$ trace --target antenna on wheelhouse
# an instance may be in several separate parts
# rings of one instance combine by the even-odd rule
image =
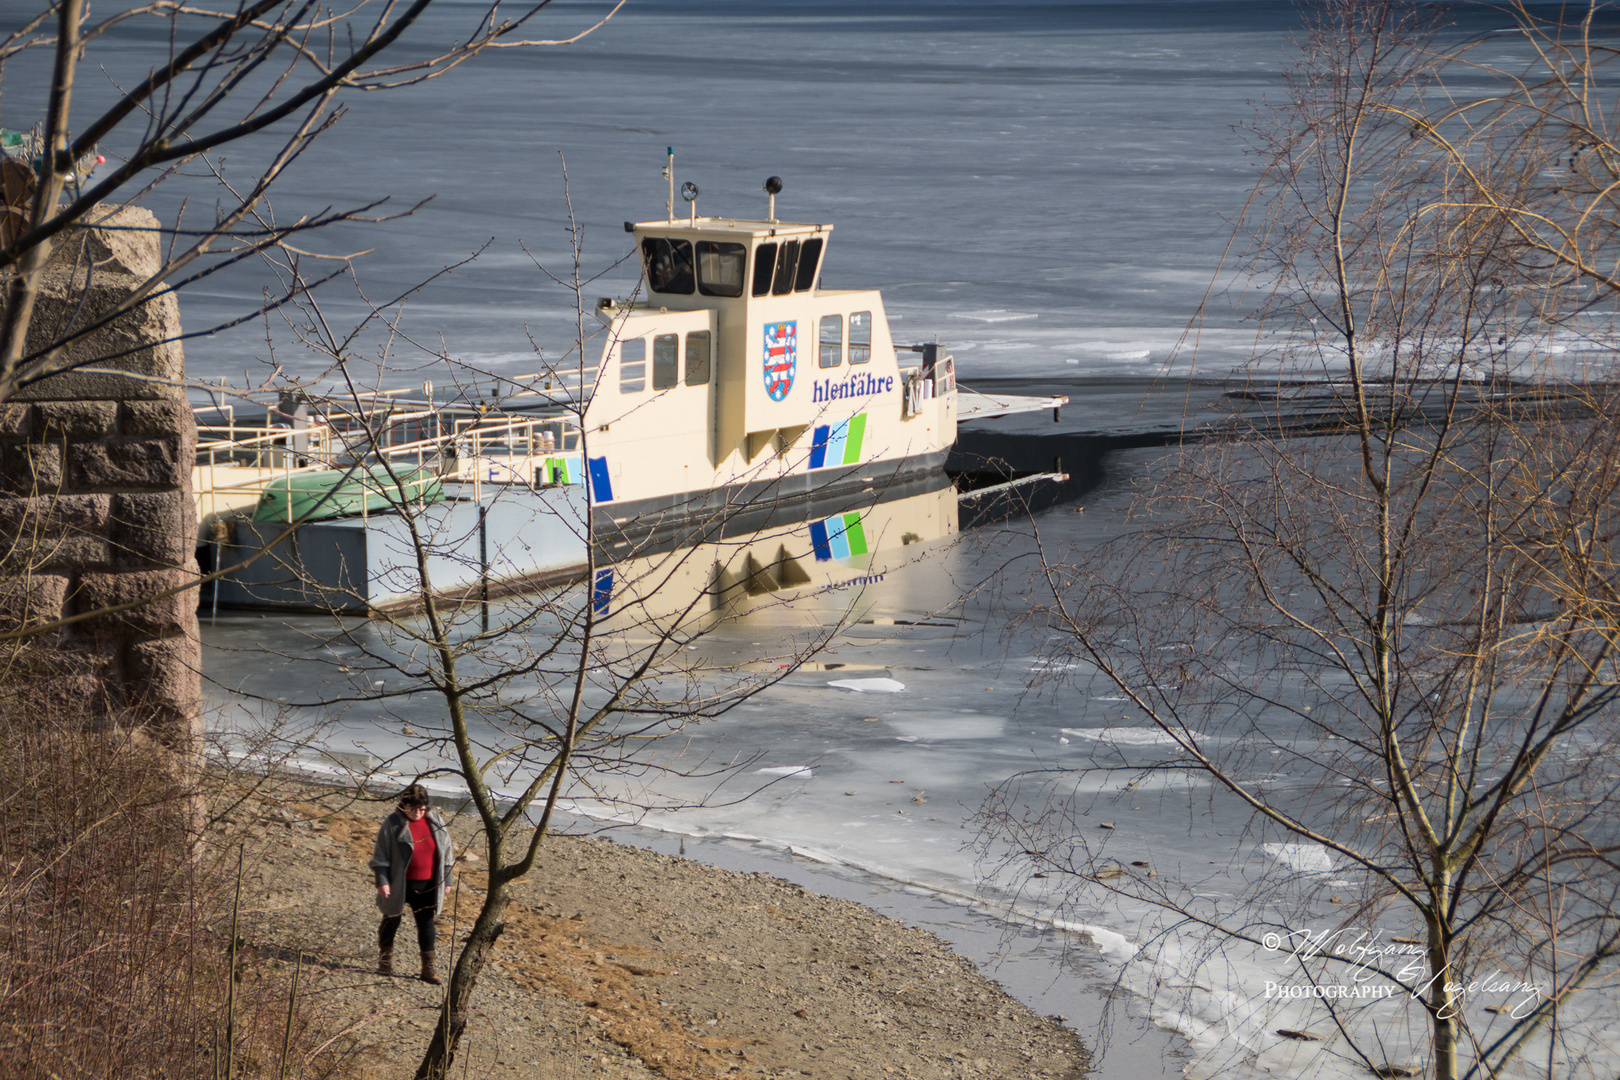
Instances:
[[[674,154],[673,147],[668,147],[666,151],[667,155],[667,163],[663,171],[663,176],[668,183],[668,194],[666,204],[667,221],[673,225],[674,197],[675,190],[674,183]]]
[[[775,198],[783,189],[783,182],[781,177],[772,175],[765,181],[764,188],[769,197],[768,221],[776,223]]]

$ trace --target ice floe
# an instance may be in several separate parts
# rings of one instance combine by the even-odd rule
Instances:
[[[860,693],[899,693],[906,690],[905,684],[895,679],[882,677],[832,680],[828,682],[828,686]]]

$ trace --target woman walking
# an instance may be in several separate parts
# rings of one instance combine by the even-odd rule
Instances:
[[[373,854],[369,864],[374,873],[378,906],[383,915],[378,934],[380,975],[393,975],[393,945],[405,908],[409,905],[415,920],[422,965],[420,979],[433,985],[441,984],[435,966],[436,924],[453,863],[449,833],[437,813],[430,809],[428,793],[421,784],[412,784],[401,794],[397,808],[384,821],[378,831]]]

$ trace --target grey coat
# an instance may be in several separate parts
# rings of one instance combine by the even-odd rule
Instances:
[[[385,899],[377,892],[376,903],[384,916],[400,916],[405,911],[406,876],[414,849],[409,819],[397,808],[384,821],[379,829],[369,865],[374,874],[374,885],[379,887],[385,883],[390,886],[390,895]],[[438,863],[436,877],[435,914],[441,910],[454,862],[448,830],[435,810],[430,809],[427,817],[437,849]]]

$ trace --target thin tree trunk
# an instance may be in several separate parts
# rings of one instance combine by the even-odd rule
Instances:
[[[34,207],[28,221],[28,231],[38,228],[55,213],[65,172],[73,167],[68,151],[68,121],[79,49],[78,33],[84,0],[62,0],[59,16],[58,44],[53,73],[42,158],[42,175],[36,189]],[[24,252],[8,291],[6,315],[0,322],[0,400],[7,400],[15,390],[17,368],[26,351],[26,343],[37,298],[40,278],[51,251],[50,241],[42,241]]]
[[[1450,963],[1450,943],[1443,935],[1442,920],[1451,900],[1451,891],[1448,883],[1442,881],[1435,894],[1435,910],[1430,916],[1428,952],[1431,976],[1430,997],[1435,1076],[1436,1080],[1456,1080],[1458,1073],[1456,1014],[1461,1005],[1453,988],[1456,978]]]
[[[450,1073],[460,1041],[468,1022],[468,1010],[477,981],[505,928],[503,917],[509,902],[509,895],[505,886],[499,886],[487,898],[462,948],[448,982],[445,999],[433,1037],[415,1075],[415,1080],[444,1080]]]

